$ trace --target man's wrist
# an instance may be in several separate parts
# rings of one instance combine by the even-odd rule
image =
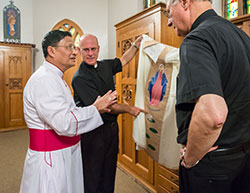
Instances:
[[[138,51],[139,48],[133,41],[132,46],[135,47]]]
[[[186,149],[184,149],[181,155],[181,159],[183,163],[186,168],[191,168],[195,166],[199,163],[199,160],[197,161],[193,164],[191,164],[191,165],[186,163],[185,158]]]

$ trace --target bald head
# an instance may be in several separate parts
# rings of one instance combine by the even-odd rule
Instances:
[[[89,41],[94,42],[95,42],[98,47],[99,45],[98,40],[96,36],[91,34],[85,34],[81,36],[79,41],[80,49],[82,47],[81,44],[85,44],[84,43]]]
[[[98,57],[99,53],[99,45],[97,37],[91,34],[84,34],[80,39],[79,43],[81,56],[83,61],[89,65],[95,65],[97,62]]]
[[[212,9],[212,3],[211,5],[212,0],[166,0],[166,14],[168,18],[168,25],[169,27],[173,26],[179,36],[186,36],[190,31],[193,24],[200,15],[206,11],[210,9]]]

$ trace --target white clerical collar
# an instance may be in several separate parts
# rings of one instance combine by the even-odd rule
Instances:
[[[94,66],[94,68],[97,68],[98,66],[97,62]]]

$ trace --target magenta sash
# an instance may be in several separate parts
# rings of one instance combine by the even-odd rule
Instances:
[[[73,145],[77,144],[80,140],[80,135],[71,137],[65,136],[61,136],[57,134],[54,130],[45,130],[33,129],[29,129],[30,138],[30,142],[29,147],[31,150],[44,152],[49,151],[53,151],[62,149],[73,146]]]

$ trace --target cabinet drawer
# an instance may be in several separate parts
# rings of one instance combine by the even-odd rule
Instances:
[[[159,173],[158,178],[159,186],[161,186],[168,190],[170,193],[179,193],[179,189],[178,185],[177,185],[171,181],[160,174]]]
[[[172,182],[178,185],[179,183],[179,179],[178,175],[177,175],[168,169],[164,167],[159,165],[159,175],[161,175],[168,179]],[[177,173],[176,170],[175,172]]]
[[[168,191],[168,190],[161,186],[158,186],[157,189],[157,193],[172,193]]]

